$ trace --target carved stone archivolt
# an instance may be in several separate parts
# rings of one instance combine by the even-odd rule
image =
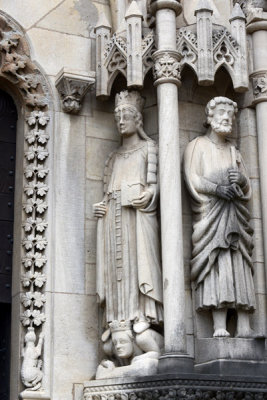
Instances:
[[[46,233],[48,225],[47,217],[48,201],[47,203],[48,186],[47,177],[49,172],[48,163],[49,152],[47,147],[49,139],[48,126],[50,120],[49,109],[49,91],[45,80],[41,72],[31,59],[28,45],[22,31],[12,20],[0,14],[0,26],[1,34],[0,45],[1,57],[0,76],[14,86],[21,96],[26,118],[25,123],[23,201],[23,221],[22,226],[23,236],[22,240],[21,279],[22,290],[21,295],[21,312],[20,317],[25,339],[25,345],[22,349],[22,364],[21,377],[23,385],[29,390],[38,390],[42,384],[42,348],[44,339],[42,331],[42,326],[45,321],[45,306],[46,300],[44,289],[46,279],[45,268],[47,261],[47,243]],[[35,342],[38,337],[38,345],[34,347]]]

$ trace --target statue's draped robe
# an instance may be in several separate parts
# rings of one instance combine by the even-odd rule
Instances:
[[[234,166],[231,154],[231,144],[227,142],[221,145],[214,144],[206,135],[195,139],[187,146],[184,157],[184,165],[185,179],[192,198],[193,218],[193,233],[192,238],[193,248],[191,264],[191,278],[195,283],[196,293],[195,300],[197,309],[213,308],[236,308],[246,310],[254,310],[256,305],[253,278],[253,264],[251,259],[253,246],[252,239],[253,231],[249,225],[250,216],[246,206],[251,194],[250,185],[240,153],[235,150],[238,169],[246,178],[246,184],[242,188],[243,195],[230,201],[219,198],[216,194],[217,185],[229,185],[228,170]]]
[[[157,186],[156,167],[157,157],[155,144],[151,141],[140,140],[139,144],[134,148],[128,151],[121,148],[112,154],[107,161],[105,171],[105,193],[104,200],[107,206],[107,212],[104,218],[99,219],[98,223],[97,252],[97,292],[99,299],[105,310],[105,324],[115,320],[129,320],[136,321],[145,317],[151,322],[156,324],[163,320],[162,309],[162,282],[160,264],[158,226],[156,211],[157,193]],[[153,195],[151,202],[145,209],[138,209],[128,206],[121,206],[121,189],[125,181],[128,185],[141,184],[142,191],[148,189]]]

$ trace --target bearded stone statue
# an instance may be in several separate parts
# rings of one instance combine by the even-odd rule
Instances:
[[[187,146],[184,157],[184,169],[186,183],[192,198],[193,221],[193,251],[191,263],[191,277],[195,285],[195,299],[197,311],[208,309],[212,310],[214,329],[213,337],[225,337],[230,336],[226,326],[227,309],[231,308],[237,310],[237,328],[236,337],[254,337],[249,322],[249,314],[255,310],[256,305],[253,275],[252,251],[253,247],[253,231],[249,224],[250,217],[247,204],[251,196],[251,187],[242,156],[229,139],[232,133],[232,125],[237,109],[237,104],[228,98],[222,97],[216,97],[209,102],[206,108],[208,130],[206,135],[196,138]]]

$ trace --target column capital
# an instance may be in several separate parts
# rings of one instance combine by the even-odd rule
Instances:
[[[181,63],[180,65],[181,55],[177,51],[169,50],[158,50],[153,54],[154,66],[153,73],[155,81],[155,87],[162,83],[173,83],[180,87],[181,81]]]
[[[182,5],[180,4],[180,0],[152,0],[150,6],[150,10],[151,14],[157,14],[155,13],[159,10],[166,9],[170,9],[176,12],[177,17],[182,11]]]
[[[261,30],[267,30],[267,12],[263,11],[263,9],[261,8],[252,8],[249,12],[247,18],[247,31],[248,33],[252,33]]]
[[[261,102],[267,102],[267,70],[258,70],[260,71],[255,71],[251,76],[252,80],[253,94],[254,96],[253,105],[255,105]]]

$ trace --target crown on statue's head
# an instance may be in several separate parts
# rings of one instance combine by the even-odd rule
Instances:
[[[119,331],[123,331],[130,330],[132,329],[132,325],[130,320],[126,320],[118,321],[116,320],[109,323],[109,326],[111,333]]]
[[[140,94],[138,91],[130,91],[126,90],[117,94],[115,100],[115,107],[122,106],[120,105],[133,107],[138,110],[141,114],[144,106],[145,100]]]

